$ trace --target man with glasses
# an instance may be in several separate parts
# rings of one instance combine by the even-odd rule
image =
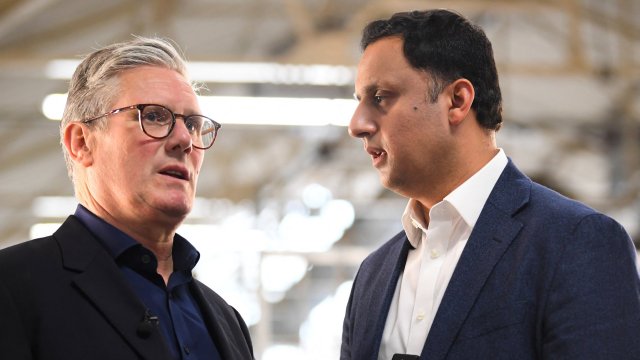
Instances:
[[[252,359],[252,347],[247,327],[239,314],[213,291],[191,276],[199,257],[197,249],[175,232],[192,208],[199,174],[205,153],[214,143],[220,124],[201,114],[195,91],[187,76],[184,59],[171,44],[163,40],[137,37],[130,41],[105,47],[88,55],[74,72],[61,125],[61,141],[68,169],[79,203],[77,209],[52,236],[34,240],[0,251],[0,359]]]

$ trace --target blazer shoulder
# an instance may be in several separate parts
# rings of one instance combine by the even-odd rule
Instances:
[[[532,180],[519,170],[510,159],[508,164],[499,178],[487,202],[506,213],[510,216],[515,215],[522,218],[522,215],[538,218],[558,218],[566,220],[571,217],[575,217],[580,218],[589,215],[598,213],[597,211],[578,201],[572,199]]]
[[[595,215],[607,216],[585,204],[576,200],[570,198],[540,184],[533,182],[531,189],[531,195],[530,204],[533,210],[543,213],[545,217],[553,217],[566,219],[573,218],[578,221],[588,216]]]
[[[39,263],[47,259],[51,259],[53,253],[54,254],[59,253],[59,248],[54,236],[48,236],[46,237],[38,238],[19,243],[0,250],[0,269],[6,270],[24,267],[29,265],[27,261],[32,264],[35,263]]]
[[[557,192],[539,184],[533,183],[529,204],[516,217],[529,227],[529,234],[536,233],[535,237],[539,239],[553,239],[557,245],[568,246],[572,245],[583,250],[591,241],[593,246],[602,247],[611,251],[615,244],[621,248],[623,253],[636,253],[628,250],[632,244],[630,237],[623,226],[611,217],[576,200],[571,199]]]
[[[7,268],[27,268],[31,271],[35,268],[45,268],[45,264],[59,266],[64,262],[64,267],[71,265],[72,268],[82,268],[78,265],[85,264],[93,259],[97,251],[103,250],[98,241],[92,234],[75,216],[71,215],[65,221],[52,235],[27,241],[11,246],[0,251],[0,269]]]

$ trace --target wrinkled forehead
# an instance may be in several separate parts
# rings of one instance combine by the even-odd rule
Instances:
[[[137,68],[128,69],[119,74],[118,79],[118,90],[114,100],[116,105],[124,106],[141,103],[154,103],[172,108],[177,106],[184,109],[175,109],[176,111],[186,109],[195,111],[198,107],[196,93],[191,82],[180,72],[167,68],[155,66],[145,66]]]

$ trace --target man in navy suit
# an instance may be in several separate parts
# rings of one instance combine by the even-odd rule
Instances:
[[[198,177],[206,150],[212,147],[220,124],[201,114],[194,88],[188,78],[184,59],[171,43],[161,39],[136,37],[132,40],[98,49],[84,59],[73,75],[61,127],[61,143],[79,203],[77,209],[53,235],[14,246],[0,252],[0,358],[13,360],[214,359],[252,360],[253,354],[248,329],[239,313],[214,292],[191,275],[199,257],[198,251],[175,231],[192,209]]]
[[[355,91],[359,104],[349,124],[350,135],[362,139],[384,186],[409,199],[402,221],[403,230],[364,260],[355,278],[344,321],[340,359],[364,360],[419,359],[640,359],[640,287],[634,247],[623,227],[607,216],[529,180],[496,145],[495,135],[501,124],[501,94],[491,44],[482,30],[457,13],[445,10],[400,12],[385,20],[374,21],[365,28],[361,43],[364,51],[358,66]]]

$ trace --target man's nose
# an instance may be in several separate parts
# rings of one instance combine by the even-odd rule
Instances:
[[[176,121],[173,129],[169,137],[171,142],[171,147],[175,146],[179,146],[181,150],[185,151],[193,148],[193,140],[190,132],[186,125],[184,116],[176,116]]]
[[[350,136],[358,138],[363,138],[371,136],[376,130],[376,125],[371,116],[365,107],[360,103],[353,114],[348,126],[348,131]]]

